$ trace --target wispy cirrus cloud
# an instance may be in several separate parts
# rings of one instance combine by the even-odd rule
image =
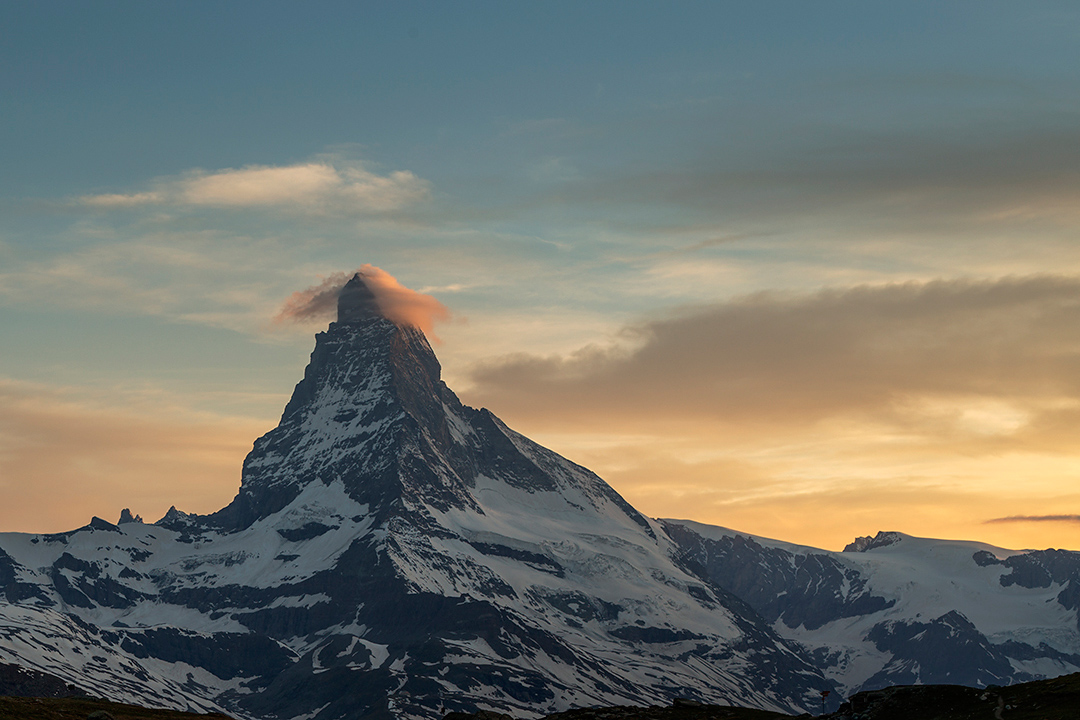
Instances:
[[[165,194],[157,191],[149,191],[127,194],[114,193],[85,196],[79,198],[80,203],[91,207],[108,208],[122,208],[161,203],[165,201]]]
[[[1001,230],[1002,224],[1018,224],[1030,233],[1033,222],[1046,232],[1073,227],[1079,216],[1080,183],[1074,169],[1080,155],[1075,117],[1063,122],[1057,119],[1030,127],[1004,127],[988,122],[978,127],[889,130],[855,132],[845,125],[816,127],[791,134],[790,141],[749,154],[749,162],[706,148],[694,161],[583,173],[570,190],[552,185],[543,202],[627,209],[620,221],[638,225],[638,216],[653,217],[641,208],[676,208],[680,214],[669,214],[692,226],[707,217],[739,227],[805,230],[827,218],[830,232],[862,239],[868,230],[891,233],[902,231],[912,237],[947,232],[952,240]]]
[[[985,524],[1024,523],[1034,523],[1057,522],[1073,523],[1080,524],[1080,515],[1018,515],[990,519],[985,521]]]
[[[211,171],[196,169],[177,177],[162,178],[154,182],[151,189],[124,194],[114,193],[81,196],[76,200],[80,205],[102,209],[117,209],[159,205],[220,208],[279,208],[308,211],[330,211],[376,213],[393,211],[425,198],[429,192],[429,184],[409,171],[396,171],[383,175],[370,171],[361,164],[321,160],[284,166],[255,165]]]

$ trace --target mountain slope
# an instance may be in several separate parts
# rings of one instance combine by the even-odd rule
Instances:
[[[898,684],[943,683],[977,686],[1001,685],[1080,671],[1080,622],[1076,613],[1080,579],[1080,553],[1056,550],[1015,552],[976,542],[929,540],[892,532],[859,539],[841,553],[799,546],[681,520],[660,521],[688,559],[702,567],[704,576],[747,601],[782,635],[807,647],[824,672],[847,693]]]
[[[339,303],[339,321],[318,336],[311,361],[275,429],[258,440],[245,462],[240,492],[228,507],[205,517],[171,511],[157,524],[93,522],[85,528],[58,535],[0,534],[0,586],[8,602],[0,606],[0,659],[36,668],[113,699],[259,718],[436,717],[448,710],[498,709],[529,717],[577,706],[668,702],[675,695],[789,711],[818,706],[820,690],[831,687],[798,646],[783,639],[740,599],[697,574],[659,524],[640,515],[597,476],[515,433],[488,411],[464,407],[440,379],[440,366],[421,332],[386,320],[359,276],[346,286]]]

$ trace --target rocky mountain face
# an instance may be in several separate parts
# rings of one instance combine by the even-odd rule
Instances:
[[[77,687],[47,673],[37,671],[14,664],[0,663],[0,696],[7,697],[61,698],[86,696],[84,692]]]
[[[1057,550],[1016,552],[973,542],[928,540],[889,531],[858,539],[840,553],[798,546],[686,521],[666,520],[660,523],[684,553],[683,558],[701,568],[701,575],[749,603],[780,635],[805,647],[821,670],[847,694],[895,685],[948,684],[985,687],[1059,676],[1080,670],[1080,622],[1077,611],[1080,594],[1080,553]]]
[[[464,407],[440,379],[440,366],[421,332],[386,320],[359,276],[341,294],[338,322],[319,335],[308,367],[275,429],[258,440],[244,463],[241,488],[232,504],[208,516],[171,511],[156,524],[145,524],[126,511],[117,525],[96,518],[84,528],[54,535],[0,534],[0,659],[45,672],[108,699],[252,718],[434,718],[451,711],[497,710],[528,717],[589,705],[669,704],[673,696],[792,712],[820,707],[820,691],[833,688],[801,646],[776,632],[768,617],[707,572],[710,558],[694,558],[672,527],[642,516],[598,477],[509,429],[491,412]]]

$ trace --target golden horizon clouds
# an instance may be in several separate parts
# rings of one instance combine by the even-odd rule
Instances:
[[[986,281],[944,280],[830,289],[808,294],[758,293],[715,305],[689,307],[660,318],[624,327],[616,346],[589,345],[562,357],[513,354],[475,364],[470,374],[470,397],[487,406],[522,410],[530,418],[564,422],[564,410],[576,418],[621,416],[630,426],[695,419],[742,424],[798,425],[869,413],[887,423],[903,427],[913,415],[974,437],[1013,435],[1040,423],[1071,422],[1074,410],[1080,410],[1080,369],[1073,360],[1080,355],[1080,278],[1047,275]]]
[[[432,296],[406,287],[390,274],[372,264],[365,264],[351,272],[335,272],[325,278],[318,284],[293,293],[285,302],[274,318],[275,323],[316,321],[323,322],[336,320],[338,293],[355,274],[359,274],[373,294],[381,312],[392,321],[418,328],[431,338],[438,341],[433,332],[436,322],[449,322],[452,314],[445,305]]]
[[[1080,442],[1080,277],[1035,276],[992,280],[948,280],[835,289],[803,294],[756,294],[713,305],[693,307],[623,329],[621,345],[585,347],[563,356],[510,355],[475,365],[464,401],[490,408],[512,426],[595,470],[647,515],[680,515],[768,537],[839,549],[856,526],[860,535],[888,528],[918,535],[963,537],[1014,546],[1080,544],[1080,527],[1029,520],[985,524],[994,518],[1069,514],[1080,510]],[[588,439],[599,427],[607,435],[603,443]]]
[[[178,177],[158,180],[153,190],[124,194],[113,193],[83,196],[77,199],[80,205],[102,209],[116,209],[158,205],[228,208],[256,208],[279,207],[319,212],[329,210],[381,213],[395,210],[428,197],[429,184],[409,171],[394,171],[384,176],[371,172],[358,163],[317,161],[284,166],[252,165],[209,172],[200,169],[192,170]]]
[[[683,434],[591,437],[575,434],[535,436],[539,441],[598,473],[638,510],[652,517],[687,519],[764,537],[838,551],[856,537],[890,529],[921,537],[979,541],[1013,549],[1050,547],[1080,549],[1080,521],[1058,520],[1035,514],[1080,507],[1080,474],[1076,456],[1041,457],[1015,456],[1002,463],[992,456],[983,458],[925,457],[916,446],[886,461],[874,454],[873,438],[760,434],[759,438],[730,443],[716,428],[691,436]],[[1044,482],[1030,482],[1022,467],[1037,464]],[[1002,519],[1020,509],[1033,515]]]

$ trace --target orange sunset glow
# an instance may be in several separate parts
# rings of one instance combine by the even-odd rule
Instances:
[[[469,405],[488,408],[509,426],[597,473],[650,517],[684,518],[831,550],[879,530],[984,541],[1006,548],[1080,548],[1080,65],[1076,61],[1076,7],[1067,3],[970,5],[692,4],[676,9],[592,2],[576,7],[492,6],[478,14],[353,7],[334,28],[267,8],[258,38],[246,13],[153,5],[135,11],[6,9],[13,36],[0,70],[10,108],[0,182],[0,531],[60,532],[130,509],[153,522],[170,509],[211,513],[233,499],[251,443],[275,426],[346,281],[359,271],[388,319],[423,330],[442,363],[443,380]]]

